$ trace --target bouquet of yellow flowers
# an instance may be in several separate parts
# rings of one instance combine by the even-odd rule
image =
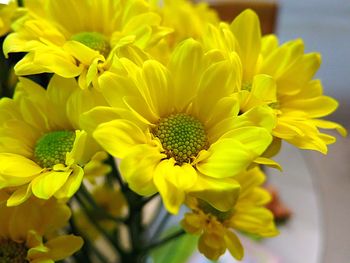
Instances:
[[[272,213],[265,207],[272,197],[263,187],[265,179],[264,166],[282,169],[272,158],[279,153],[282,140],[302,149],[327,153],[327,146],[335,142],[335,137],[324,133],[319,129],[335,129],[345,137],[346,131],[341,125],[321,118],[335,111],[338,105],[337,101],[323,94],[321,81],[313,78],[321,63],[320,54],[304,52],[303,40],[297,39],[280,45],[275,35],[262,36],[258,16],[251,10],[244,11],[230,24],[220,21],[216,13],[204,4],[193,4],[185,0],[27,0],[0,5],[0,32],[4,56],[1,60],[0,139],[0,263],[33,263],[66,262],[100,262],[145,263],[153,250],[187,233],[199,236],[197,249],[209,259],[217,260],[227,249],[236,260],[243,259],[244,251],[237,233],[241,232],[263,237],[272,237],[278,234]],[[173,231],[163,231],[169,216],[178,214],[184,210],[181,222],[176,222]]]

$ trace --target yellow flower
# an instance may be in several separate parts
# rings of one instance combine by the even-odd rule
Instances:
[[[185,214],[184,218],[181,223],[184,229],[190,233],[200,235],[198,243],[199,251],[212,260],[216,260],[228,249],[233,257],[239,260],[243,259],[244,250],[240,241],[234,230],[249,233],[263,237],[271,237],[277,235],[278,232],[274,224],[273,215],[268,209],[264,207],[270,200],[270,194],[260,186],[265,180],[265,176],[257,167],[234,177],[241,184],[241,191],[237,200],[230,210],[223,212],[216,209],[206,202],[199,199],[188,197],[186,203],[192,211]]]
[[[159,0],[152,0],[151,2],[155,11],[162,17],[162,25],[173,29],[173,32],[164,38],[155,46],[148,51],[156,59],[164,64],[168,63],[172,52],[178,43],[188,38],[192,38],[196,40],[200,39],[206,32],[207,23],[219,24],[219,18],[215,11],[209,8],[207,3],[202,2],[196,3],[186,0],[167,0],[163,1]]]
[[[98,87],[98,76],[113,64],[114,51],[123,46],[132,44],[144,49],[156,44],[162,37],[171,31],[159,26],[161,19],[157,14],[149,11],[149,4],[144,0],[78,0],[74,1],[66,0],[57,1],[53,0],[40,0],[36,1],[25,1],[29,12],[26,16],[16,22],[15,32],[9,35],[4,42],[4,53],[19,52],[29,52],[15,67],[16,75],[27,75],[45,72],[53,72],[65,78],[79,77],[79,86],[85,88],[91,85]]]
[[[101,78],[101,90],[111,107],[98,107],[83,115],[82,124],[87,123],[91,127],[95,126],[94,137],[106,151],[121,160],[120,168],[123,176],[133,191],[141,195],[150,195],[159,192],[163,199],[166,208],[172,213],[177,213],[187,194],[200,196],[220,210],[230,207],[233,201],[232,192],[239,191],[239,185],[229,178],[243,171],[258,157],[262,154],[270,143],[272,138],[270,134],[275,120],[268,107],[257,107],[238,117],[239,105],[232,96],[233,87],[237,85],[236,76],[240,67],[238,59],[234,54],[228,60],[217,60],[223,56],[214,51],[205,54],[200,44],[190,39],[181,43],[175,50],[167,67],[154,60],[146,60],[140,68],[126,59],[121,59],[120,63],[124,65],[124,74],[105,73]]]
[[[104,211],[110,215],[115,217],[119,217],[124,216],[127,209],[127,203],[124,196],[120,190],[104,185],[99,185],[92,190],[92,194],[96,202]],[[89,239],[94,240],[98,238],[100,234],[93,224],[91,224],[90,220],[87,216],[84,211],[78,210],[74,215],[74,219],[78,228],[81,233],[83,233],[89,237]],[[111,232],[118,227],[115,220],[107,219],[100,214],[95,212],[93,207],[90,207],[91,216],[94,216],[96,221],[105,229]]]
[[[64,235],[58,236],[53,233],[63,227],[67,222],[70,216],[70,210],[66,205],[57,203],[52,199],[45,202],[32,198],[26,202],[16,207],[6,207],[5,203],[0,203],[0,262],[5,263],[21,262],[36,263],[52,263],[64,259],[68,257],[80,249],[83,244],[82,238],[72,235]]]
[[[261,37],[259,17],[251,10],[246,10],[235,19],[230,26],[222,24],[218,27],[210,26],[207,36],[202,39],[207,47],[212,48],[215,44],[219,48],[228,52],[236,51],[241,59],[243,71],[242,76],[242,84],[238,91],[237,97],[239,98],[242,113],[258,105],[267,105],[274,109],[277,120],[277,124],[273,131],[273,135],[290,143],[302,149],[311,149],[326,153],[328,144],[335,142],[335,137],[320,132],[318,128],[327,129],[337,129],[342,135],[346,136],[346,130],[340,125],[336,123],[319,119],[334,112],[338,105],[337,101],[330,97],[323,95],[321,81],[312,79],[319,67],[321,62],[319,54],[315,53],[304,54],[304,45],[302,40],[293,40],[279,46],[277,37],[272,35]],[[254,85],[259,82],[270,83],[266,85]]]
[[[54,76],[49,83],[47,91],[40,86],[25,78],[21,78],[13,99],[4,98],[0,100],[0,189],[12,190],[12,194],[6,204],[10,206],[21,204],[32,194],[39,198],[48,199],[54,196],[58,198],[69,198],[78,190],[84,174],[82,166],[88,162],[93,154],[97,151],[98,146],[94,140],[79,128],[78,120],[85,107],[89,108],[89,101],[85,100],[86,96],[77,96],[77,92],[84,93],[88,92],[80,89],[74,79],[64,79],[58,76]],[[98,95],[89,94],[96,99]],[[79,102],[78,97],[83,101]]]
[[[187,0],[166,0],[159,4],[159,1],[155,1],[154,6],[155,4],[157,10],[162,17],[163,18],[162,25],[174,29],[174,32],[168,36],[169,45],[172,47],[176,46],[178,43],[190,37],[196,39],[196,40],[202,37],[205,32],[207,25],[207,23],[218,24],[219,20],[218,16],[215,11],[209,8],[207,3],[193,3]]]

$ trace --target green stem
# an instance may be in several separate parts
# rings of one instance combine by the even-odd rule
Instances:
[[[94,214],[91,212],[89,208],[86,204],[83,199],[80,195],[80,192],[78,192],[75,196],[76,199],[80,205],[83,209],[89,220],[94,226],[102,235],[105,239],[109,241],[112,246],[118,251],[118,253],[122,254],[125,252],[119,249],[121,248],[117,245],[117,241],[102,227],[96,219]]]
[[[80,188],[79,191],[93,208],[96,212],[103,216],[104,219],[106,219],[117,222],[118,223],[124,223],[125,221],[126,220],[118,217],[115,217],[107,212],[101,207],[97,204],[95,200],[91,195],[83,183],[82,183]]]
[[[74,258],[76,262],[83,262],[92,263],[91,261],[89,252],[87,247],[87,243],[84,242],[82,249],[78,252],[73,255]],[[69,220],[70,230],[71,228],[71,233],[78,236],[81,236],[78,230],[72,217]],[[85,238],[82,237],[84,240],[85,242]]]
[[[144,248],[144,252],[146,253],[153,249],[163,245],[185,234],[186,232],[182,229],[170,235],[169,236],[162,239],[149,245]]]
[[[171,214],[170,213],[166,211],[166,213],[161,220],[153,235],[152,236],[151,240],[153,240],[157,239],[164,229],[168,221],[171,216]]]
[[[116,164],[115,158],[111,155],[110,154],[107,163],[111,166],[112,170],[112,174],[114,175],[118,182],[123,193],[125,193],[127,191],[127,187],[124,183],[121,176]]]

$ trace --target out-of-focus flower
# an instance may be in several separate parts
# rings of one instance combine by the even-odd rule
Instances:
[[[74,1],[66,0],[39,0],[35,1],[26,1],[26,7],[29,13],[15,23],[15,32],[9,35],[4,42],[4,53],[19,52],[29,53],[15,66],[16,74],[21,75],[27,75],[45,72],[53,72],[65,78],[79,77],[79,84],[82,89],[91,86],[98,87],[98,76],[113,64],[114,52],[120,47],[131,44],[146,49],[154,45],[164,36],[171,31],[159,26],[161,19],[156,13],[150,11],[149,3],[144,0],[78,0]]]
[[[18,17],[17,1],[11,1],[7,4],[4,4],[0,3],[0,37],[4,35],[5,35],[11,31],[11,24],[16,17]]]
[[[124,196],[120,190],[106,185],[101,185],[96,187],[92,191],[92,195],[97,205],[103,209],[104,213],[108,214],[112,217],[120,217],[124,216],[127,210],[127,203]],[[90,221],[89,217],[93,216],[96,221],[106,230],[112,232],[118,225],[115,220],[111,220],[111,218],[107,218],[103,215],[94,211],[94,208],[90,205],[92,207],[88,207],[89,211],[88,210],[89,216],[86,215],[86,211],[78,210],[74,215],[74,219],[78,228],[81,233],[83,233],[93,240],[97,238],[101,234]]]
[[[82,238],[72,235],[56,235],[55,232],[64,226],[67,222],[70,216],[70,210],[65,204],[61,204],[52,199],[47,201],[43,201],[32,198],[20,205],[15,207],[6,207],[5,203],[0,203],[0,262],[5,263],[23,262],[34,263],[53,262],[67,258],[80,249],[83,244]]]
[[[186,203],[192,211],[185,214],[182,225],[185,230],[190,233],[200,235],[198,246],[199,251],[212,260],[216,260],[228,249],[233,257],[239,260],[243,257],[244,251],[240,241],[234,231],[242,231],[245,233],[253,234],[262,237],[271,237],[277,235],[278,232],[275,226],[272,213],[268,209],[264,207],[270,200],[270,194],[260,186],[265,180],[265,175],[257,168],[255,168],[234,177],[241,185],[241,191],[237,200],[230,210],[223,212],[216,209],[204,201],[199,199],[188,197]]]
[[[215,24],[219,24],[219,20],[218,16],[214,10],[209,8],[208,4],[203,2],[199,3],[193,3],[187,0],[166,0],[164,1],[154,1],[153,5],[162,18],[162,25],[174,29],[174,31],[167,38],[167,43],[170,47],[174,47],[180,42],[188,38],[193,38],[197,40],[205,34],[207,25],[208,23]]]
[[[87,163],[99,148],[94,140],[79,128],[78,120],[80,115],[97,96],[93,96],[93,91],[89,91],[92,97],[90,102],[86,100],[79,102],[75,92],[84,93],[78,86],[74,79],[64,79],[55,75],[50,81],[47,91],[30,80],[21,78],[17,86],[14,99],[2,98],[0,102],[0,189],[12,190],[12,194],[7,201],[8,206],[18,205],[23,202],[32,194],[39,198],[48,199],[54,196],[58,198],[70,198],[78,189],[83,178],[84,172],[82,166]],[[85,96],[80,96],[80,100],[84,100]]]
[[[124,75],[109,72],[101,77],[101,92],[112,107],[98,107],[83,115],[82,123],[97,127],[93,133],[94,137],[106,151],[121,160],[120,169],[130,188],[141,195],[151,195],[159,191],[166,207],[172,213],[176,213],[183,202],[187,193],[201,197],[219,210],[224,210],[232,206],[235,192],[239,191],[239,186],[231,177],[243,171],[263,153],[272,140],[271,130],[276,123],[269,107],[258,107],[238,116],[240,104],[231,96],[235,86],[240,84],[236,78],[240,69],[239,59],[233,54],[230,59],[217,60],[220,54],[205,53],[198,42],[190,39],[181,43],[175,50],[167,68],[154,60],[146,60],[141,68],[123,58],[119,62],[125,66]]]

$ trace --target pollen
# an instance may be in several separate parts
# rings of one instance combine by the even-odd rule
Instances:
[[[161,142],[166,154],[169,158],[173,157],[179,165],[186,162],[188,163],[203,149],[207,148],[207,138],[203,124],[200,121],[193,117],[185,114],[174,114],[160,120],[153,132],[153,133]]]
[[[107,57],[110,51],[110,45],[105,36],[99,33],[95,32],[83,32],[76,34],[71,37],[71,40],[77,41],[92,49],[97,51],[105,57]]]
[[[23,243],[18,243],[11,240],[6,240],[8,239],[1,240],[0,238],[0,262],[3,263],[28,263],[30,262],[26,259],[27,255],[27,249]]]
[[[66,158],[66,153],[72,150],[75,138],[75,132],[71,131],[55,131],[46,134],[41,137],[37,142],[35,146],[34,154],[34,158],[37,163],[42,167],[46,168],[50,168],[56,164],[63,163],[64,165]]]

